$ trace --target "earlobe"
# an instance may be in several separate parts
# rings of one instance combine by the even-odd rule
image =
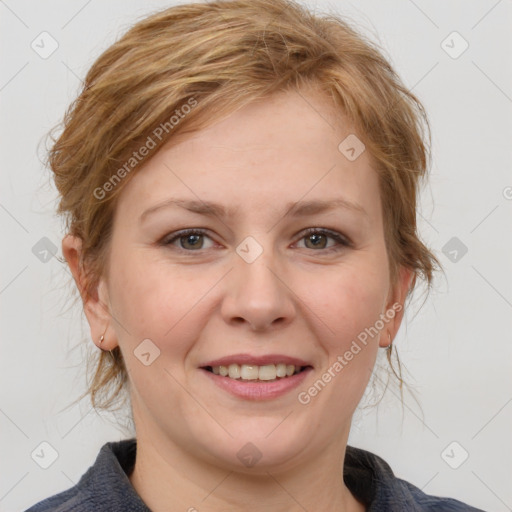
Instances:
[[[384,348],[389,346],[393,341],[398,331],[404,316],[405,308],[405,301],[408,295],[410,289],[414,282],[415,274],[413,270],[405,267],[401,267],[397,281],[388,299],[384,313],[389,320],[384,331],[382,332],[380,337],[379,346]]]
[[[62,242],[62,252],[67,262],[81,296],[83,305],[84,312],[88,321],[92,338],[94,343],[103,350],[112,350],[117,344],[115,333],[109,328],[111,323],[111,317],[108,305],[108,291],[104,279],[100,278],[93,291],[89,289],[87,278],[83,267],[81,261],[82,242],[80,238],[72,235],[66,235]]]
[[[84,311],[88,321],[93,342],[102,350],[111,350],[117,346],[117,341],[115,332],[111,327],[111,316],[108,307],[103,299],[104,294],[99,291],[93,296],[89,295],[84,303]],[[101,282],[98,287],[103,285]]]

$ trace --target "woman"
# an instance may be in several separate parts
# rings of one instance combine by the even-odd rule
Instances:
[[[386,349],[391,363],[392,344],[418,276],[430,284],[437,261],[417,236],[416,199],[420,180],[427,174],[428,149],[421,126],[428,126],[421,104],[403,85],[377,49],[340,19],[315,16],[287,0],[240,0],[183,5],[165,10],[139,22],[97,60],[87,75],[82,92],[64,119],[64,129],[51,150],[49,161],[61,198],[59,211],[68,218],[69,231],[61,246],[82,297],[93,340],[102,351],[90,391],[94,406],[107,406],[126,392],[129,396],[137,438],[107,445],[77,485],[32,507],[29,511],[148,510],[327,510],[348,511],[477,510],[456,500],[428,496],[411,484],[396,478],[387,463],[373,453],[347,446],[351,420],[372,373],[379,348]]]

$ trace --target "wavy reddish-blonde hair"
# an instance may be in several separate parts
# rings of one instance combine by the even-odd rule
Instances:
[[[253,101],[278,92],[314,85],[349,119],[369,152],[379,176],[391,280],[395,282],[401,265],[414,271],[413,289],[419,275],[430,287],[437,260],[421,241],[417,233],[416,206],[420,180],[428,173],[430,134],[427,117],[418,99],[405,87],[378,48],[338,16],[314,14],[291,0],[221,0],[175,6],[147,17],[135,25],[96,60],[85,78],[81,92],[65,114],[62,133],[53,138],[48,160],[60,197],[58,212],[66,216],[68,232],[82,239],[81,268],[87,284],[84,300],[104,273],[117,198],[127,183],[150,157],[175,134],[194,131]],[[96,362],[88,390],[94,407],[109,407],[127,383],[127,375],[121,352],[118,347],[111,352],[102,352]],[[192,98],[196,104],[158,139],[153,136],[155,147],[128,172],[120,171],[156,128],[170,122]]]

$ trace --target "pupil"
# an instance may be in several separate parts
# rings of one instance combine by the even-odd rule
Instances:
[[[322,238],[325,236],[321,234],[316,233],[318,234],[313,234],[309,236],[309,240],[313,243],[313,245],[318,247],[320,244],[321,246]]]
[[[198,245],[197,243],[202,235],[192,234],[187,236],[183,238],[185,238],[185,245],[190,244],[191,247],[194,248],[198,247],[199,243]]]

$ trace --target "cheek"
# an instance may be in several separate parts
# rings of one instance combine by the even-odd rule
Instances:
[[[343,268],[339,267],[315,282],[315,286],[310,286],[306,295],[308,304],[314,312],[318,312],[318,317],[323,320],[327,331],[330,335],[328,338],[330,343],[341,348],[348,342],[366,328],[374,325],[380,314],[386,297],[388,283],[384,269],[380,271],[374,267],[361,268],[347,265]]]
[[[203,306],[200,299],[205,295],[218,279],[206,277],[200,280],[191,278],[190,272],[179,270],[177,266],[165,264],[142,249],[130,249],[123,258],[112,259],[118,264],[111,266],[110,283],[110,293],[118,340],[130,378],[133,391],[142,403],[161,407],[163,403],[155,402],[156,397],[160,400],[170,400],[168,392],[159,394],[159,390],[177,390],[177,384],[173,377],[178,375],[191,347],[192,341],[199,337],[204,317]],[[144,364],[143,355],[148,352],[150,353],[148,365]]]
[[[197,313],[201,308],[201,300],[214,286],[221,276],[220,272],[210,272],[202,275],[201,279],[194,278],[194,268],[180,268],[174,265],[165,264],[161,256],[150,256],[146,250],[131,249],[124,258],[117,258],[119,264],[112,267],[110,283],[113,312],[120,326],[118,330],[120,346],[135,347],[144,339],[149,338],[162,350],[172,346],[175,353],[184,350],[183,341],[200,332],[202,325]]]
[[[337,409],[341,415],[356,408],[364,392],[373,371],[378,351],[379,330],[374,328],[382,311],[383,297],[382,287],[375,281],[372,286],[362,286],[359,279],[345,279],[341,278],[332,282],[330,291],[331,301],[323,305],[324,316],[322,318],[334,333],[324,330],[325,335],[320,338],[323,351],[326,355],[327,364],[322,368],[319,377],[330,389],[324,393],[317,404],[321,407]]]
[[[321,280],[323,286],[312,287],[308,297],[308,305],[319,316],[317,337],[328,362],[321,372],[325,382],[334,382],[329,387],[329,391],[323,395],[319,402],[327,406],[327,402],[338,404],[340,411],[351,410],[357,406],[373,370],[378,350],[378,341],[381,330],[376,326],[381,314],[388,288],[387,269],[382,265],[362,265],[363,260],[359,260],[358,264],[344,266]]]

